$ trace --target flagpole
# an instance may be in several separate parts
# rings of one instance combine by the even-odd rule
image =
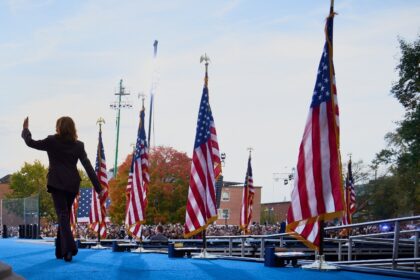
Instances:
[[[319,221],[320,233],[320,244],[318,250],[318,255],[322,258],[323,258],[324,252],[324,233],[325,223],[323,219]],[[334,13],[334,0],[331,0],[330,3],[330,15]],[[320,264],[322,262],[321,260]]]
[[[318,255],[315,256],[315,261],[311,264],[306,265],[302,266],[303,269],[318,270],[335,270],[340,269],[336,266],[330,264],[325,261],[324,250],[324,235],[325,223],[324,219],[320,219],[314,222],[319,224],[319,240]],[[330,0],[330,13],[328,18],[333,17],[334,13],[334,0]],[[327,36],[326,40],[328,40],[328,36],[327,29],[326,27],[326,36]],[[341,167],[340,169],[340,175],[341,173]],[[332,54],[332,49],[331,50],[331,56]]]
[[[201,231],[202,235],[202,239],[203,245],[201,253],[198,255],[193,257],[193,258],[202,259],[212,259],[216,258],[216,256],[211,254],[208,254],[207,251],[206,231],[208,225],[205,225],[203,230]],[[209,87],[208,86],[208,67],[210,60],[211,59],[205,54],[200,57],[200,63],[205,62],[205,79],[204,84],[205,82],[205,88]]]
[[[148,251],[143,248],[143,237],[142,239],[143,231],[143,226],[141,223],[138,230],[140,231],[139,243],[139,247],[131,252],[134,253],[143,253]],[[142,119],[142,114],[143,114],[145,110],[144,105],[145,95],[142,95],[142,100],[140,114],[140,119],[139,130],[141,127],[144,131],[144,115]],[[131,234],[137,245],[136,239],[138,232],[136,229],[138,224],[136,224],[133,231],[132,230]],[[136,160],[134,159],[136,152],[134,150],[133,155],[133,160]],[[144,141],[146,142],[146,147],[147,145],[146,138],[146,134],[144,137],[145,137]],[[151,109],[152,107],[152,102],[150,107]]]
[[[101,238],[100,234],[101,230],[101,222],[99,221],[97,221],[98,225],[98,238],[97,245],[91,248],[94,249],[105,249],[105,247],[101,246]],[[99,135],[101,135],[102,131],[102,124],[105,124],[105,120],[101,117],[97,120],[97,124],[99,125]],[[101,157],[101,143],[99,143],[98,146],[97,154]],[[92,191],[93,192],[94,192],[93,188]],[[101,168],[100,165],[99,168]],[[100,199],[99,202],[100,204]],[[92,197],[93,199],[93,196]],[[93,204],[93,201],[92,202]]]
[[[151,136],[152,118],[153,106],[154,96],[154,92],[156,88],[156,80],[155,82],[156,76],[155,78],[156,72],[156,62],[157,52],[158,42],[159,41],[155,40],[153,45],[154,49],[154,68],[155,68],[153,72],[152,83],[150,95],[151,95],[150,99],[149,116],[148,136],[148,140],[149,150],[151,146]]]

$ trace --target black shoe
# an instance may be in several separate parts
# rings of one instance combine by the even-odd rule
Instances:
[[[65,254],[64,259],[66,262],[71,262],[72,260],[72,252],[69,252]]]

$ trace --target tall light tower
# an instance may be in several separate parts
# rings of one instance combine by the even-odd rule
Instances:
[[[113,173],[115,179],[117,175],[118,166],[117,164],[118,158],[119,135],[120,123],[120,110],[123,108],[132,108],[132,104],[128,101],[124,100],[122,100],[122,96],[126,96],[131,94],[127,92],[125,92],[125,87],[122,86],[123,81],[121,78],[120,83],[119,92],[118,92],[114,94],[118,96],[118,100],[110,104],[110,108],[117,110],[116,123],[116,138],[115,159]]]

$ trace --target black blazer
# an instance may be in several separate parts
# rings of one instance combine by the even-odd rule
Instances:
[[[28,128],[22,130],[22,137],[27,145],[32,148],[45,151],[47,152],[49,160],[49,169],[47,177],[47,183],[49,187],[73,193],[78,193],[79,191],[81,178],[80,177],[77,168],[77,162],[80,160],[90,179],[98,195],[101,192],[102,188],[95,172],[89,160],[85,151],[83,142],[79,141],[74,142],[70,141],[65,141],[59,138],[58,135],[51,135],[43,140],[33,140],[30,132]]]

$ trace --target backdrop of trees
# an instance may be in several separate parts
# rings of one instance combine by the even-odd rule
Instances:
[[[401,53],[401,57],[396,68],[399,77],[392,86],[391,93],[403,107],[405,111],[404,118],[397,122],[397,128],[393,131],[386,134],[385,139],[387,143],[387,147],[378,152],[369,169],[375,173],[374,178],[366,183],[360,185],[356,187],[358,206],[356,220],[381,219],[410,215],[420,215],[420,210],[420,36],[412,43],[399,39]],[[387,172],[377,177],[377,172],[382,169]]]

